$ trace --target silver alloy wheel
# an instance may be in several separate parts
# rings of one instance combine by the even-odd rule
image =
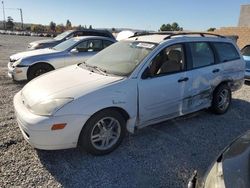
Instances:
[[[220,110],[226,110],[224,109],[228,108],[230,101],[230,95],[228,90],[227,89],[223,89],[219,94],[219,101],[218,106]]]
[[[101,119],[94,125],[94,126],[91,132],[91,142],[94,147],[99,150],[105,150],[109,149],[116,144],[120,137],[121,133],[121,126],[119,122],[119,121],[112,117],[105,117]]]

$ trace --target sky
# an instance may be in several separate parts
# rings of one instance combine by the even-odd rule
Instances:
[[[65,24],[67,19],[71,21],[73,25],[91,25],[95,28],[128,28],[148,30],[158,30],[162,24],[176,22],[186,30],[202,31],[212,27],[218,28],[232,26],[237,26],[240,13],[240,6],[243,4],[250,4],[250,0],[178,0],[4,0],[6,18],[10,15],[15,21],[20,22],[20,12],[16,9],[7,9],[10,8],[22,8],[24,23],[36,23],[49,25],[50,21],[53,21],[57,24]],[[0,20],[3,20],[2,5],[0,3]]]

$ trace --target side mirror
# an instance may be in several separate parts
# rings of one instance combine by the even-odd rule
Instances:
[[[144,71],[141,77],[142,79],[146,79],[151,77],[150,70],[150,69],[148,66]]]
[[[73,55],[74,54],[79,53],[77,52],[79,51],[75,48],[70,51]]]

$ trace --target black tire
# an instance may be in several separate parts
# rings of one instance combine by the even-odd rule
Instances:
[[[230,87],[226,84],[221,84],[214,90],[212,104],[211,109],[213,113],[218,114],[222,114],[226,113],[229,108],[231,104],[231,100],[232,96]],[[226,99],[222,99],[224,97],[220,97],[223,95],[228,95],[224,98]],[[222,101],[224,100],[224,102]]]
[[[37,64],[36,64],[32,66],[29,68],[27,76],[29,81],[47,72],[54,70],[55,69],[51,66],[47,64],[41,63]]]
[[[99,112],[95,114],[87,121],[82,130],[80,134],[78,142],[78,146],[83,150],[93,155],[104,155],[109,153],[115,150],[121,143],[126,133],[126,123],[125,119],[120,113],[116,111],[111,109],[107,109]],[[120,131],[119,138],[117,135],[117,140],[113,140],[113,145],[108,148],[104,149],[97,148],[98,142],[98,140],[94,145],[90,137],[94,135],[92,134],[99,129],[100,130],[98,125],[97,124],[99,121],[105,119],[104,121],[108,121],[104,118],[108,118],[106,119],[112,118],[116,120],[115,123],[119,122],[120,127]],[[99,140],[100,144],[102,144],[103,140]],[[101,135],[101,132],[99,132],[99,135]],[[112,143],[112,138],[111,141]]]

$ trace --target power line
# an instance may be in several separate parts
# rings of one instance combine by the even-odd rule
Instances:
[[[3,11],[3,15],[4,21],[3,22],[4,26],[4,30],[6,30],[6,25],[5,14],[4,1],[2,1]]]

